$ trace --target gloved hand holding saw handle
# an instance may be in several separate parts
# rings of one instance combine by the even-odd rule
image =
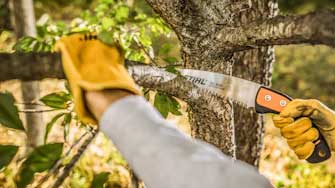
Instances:
[[[280,128],[282,136],[285,137],[290,148],[294,150],[299,159],[307,159],[319,158],[315,155],[320,155],[321,158],[329,159],[330,155],[330,150],[328,154],[326,148],[324,148],[318,151],[321,142],[324,138],[331,151],[335,152],[335,112],[333,111],[317,100],[314,99],[310,100],[295,99],[288,103],[288,105],[281,111],[279,115],[273,115],[273,121],[276,127]]]
[[[335,134],[334,129],[335,117],[334,112],[329,109],[318,101],[316,100],[305,100],[297,99],[293,100],[288,96],[272,89],[262,86],[258,91],[255,103],[256,103],[256,112],[261,113],[274,113],[280,115],[274,115],[273,119],[275,126],[281,129],[282,136],[286,138],[289,145],[295,152],[300,159],[305,159],[311,163],[317,163],[322,162],[330,158],[331,154],[330,147],[334,152]],[[321,134],[318,134],[320,130]]]

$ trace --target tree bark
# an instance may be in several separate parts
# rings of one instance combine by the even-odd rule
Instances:
[[[35,20],[34,9],[32,0],[11,0],[12,22],[14,30],[18,39],[24,36],[35,36],[36,34]],[[27,148],[33,148],[39,145],[43,144],[43,137],[45,129],[43,123],[42,114],[38,113],[32,114],[25,114],[26,119],[27,133]],[[37,82],[22,82],[21,86],[23,101],[28,103],[38,99],[40,90],[39,83]],[[25,109],[34,109],[39,107],[32,105],[25,105]],[[35,63],[33,62],[25,62],[28,63]]]
[[[186,1],[175,1],[174,5],[177,9],[166,8],[162,9],[159,5],[162,1],[147,1],[154,9],[172,28],[176,33],[181,43],[182,49],[182,57],[184,61],[184,67],[228,74],[232,75],[232,54],[213,59],[211,54],[215,54],[214,49],[206,47],[216,42],[207,38],[219,31],[222,25],[228,25],[232,24],[232,12],[239,12],[241,8],[249,7],[249,3],[245,1],[240,1],[236,2],[230,1],[225,2],[213,0],[207,1],[192,0]],[[189,103],[189,117],[191,126],[192,136],[212,144],[217,147],[223,152],[231,157],[235,157],[235,141],[233,121],[233,109],[232,102],[217,96],[211,96],[205,93],[201,98],[194,103]],[[182,22],[174,21],[179,18],[182,18]]]
[[[60,54],[56,53],[11,53],[13,54],[7,53],[0,53],[0,81],[12,80],[13,79],[18,79],[22,81],[38,81],[47,78],[58,78],[60,79],[65,78],[62,67]]]
[[[267,19],[260,20],[259,18],[255,20],[251,20],[247,23],[242,24],[241,27],[225,28],[218,32],[215,38],[216,41],[220,41],[217,46],[214,45],[215,48],[222,50],[222,53],[228,53],[232,51],[240,51],[257,48],[264,46],[278,45],[297,44],[309,43],[310,44],[324,44],[335,48],[335,11],[329,10],[325,10],[323,11],[310,13],[302,16],[278,16]]]
[[[244,161],[258,167],[260,154],[261,153],[265,122],[263,116],[256,113],[253,110],[247,109],[237,104],[234,104],[235,134],[237,149],[237,159]],[[235,53],[234,56],[235,63],[234,64],[233,75],[239,77],[259,83],[268,86],[271,84],[272,64],[274,61],[274,51],[273,47],[261,47],[257,49],[244,51]],[[260,1],[256,0],[252,0],[251,8],[239,14],[236,18],[236,25],[244,25],[256,21],[260,21],[270,19],[276,15],[278,11],[278,7],[276,1],[272,0],[264,0]]]

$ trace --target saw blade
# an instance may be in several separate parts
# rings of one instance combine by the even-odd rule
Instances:
[[[198,86],[198,87],[206,89],[216,93],[221,96],[226,97],[235,101],[243,104],[247,107],[255,107],[255,99],[257,95],[258,91],[261,86],[260,84],[250,81],[235,77],[223,74],[205,71],[189,69],[178,69],[181,73],[184,76],[191,82]]]
[[[227,75],[223,74],[206,71],[197,70],[189,69],[178,69],[182,76],[186,77],[188,80],[200,88],[205,90],[215,95],[230,99],[234,101],[247,107],[255,107],[255,99],[258,91],[261,85],[250,81]],[[174,79],[177,75],[166,71],[163,69],[157,67],[153,67],[145,65],[136,65],[128,67],[129,73],[134,76],[149,76],[154,79],[159,79],[160,82],[166,82]]]

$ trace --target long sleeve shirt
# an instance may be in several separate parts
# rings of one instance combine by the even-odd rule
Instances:
[[[190,138],[176,129],[174,124],[164,119],[143,97],[135,96],[130,96],[115,102],[105,111],[100,122],[100,128],[113,142],[136,173],[144,182],[148,188],[268,188],[272,187],[268,180],[257,172],[257,170],[243,162],[235,161],[221,152],[216,148],[204,142]]]

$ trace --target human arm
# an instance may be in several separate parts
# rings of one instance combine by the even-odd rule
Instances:
[[[86,97],[89,108],[93,111],[103,106],[107,106],[111,104],[106,110],[103,115],[96,118],[100,119],[100,130],[110,137],[130,165],[146,184],[148,188],[201,188],[205,187],[218,188],[226,187],[229,188],[241,187],[260,188],[271,188],[271,184],[252,167],[239,161],[235,161],[229,157],[224,155],[217,149],[210,145],[200,141],[192,140],[176,129],[174,125],[165,120],[161,116],[143,97],[135,96],[131,96],[123,97],[110,91],[98,93],[87,93]],[[116,96],[120,96],[118,100],[114,100]],[[113,96],[107,96],[116,94]]]

